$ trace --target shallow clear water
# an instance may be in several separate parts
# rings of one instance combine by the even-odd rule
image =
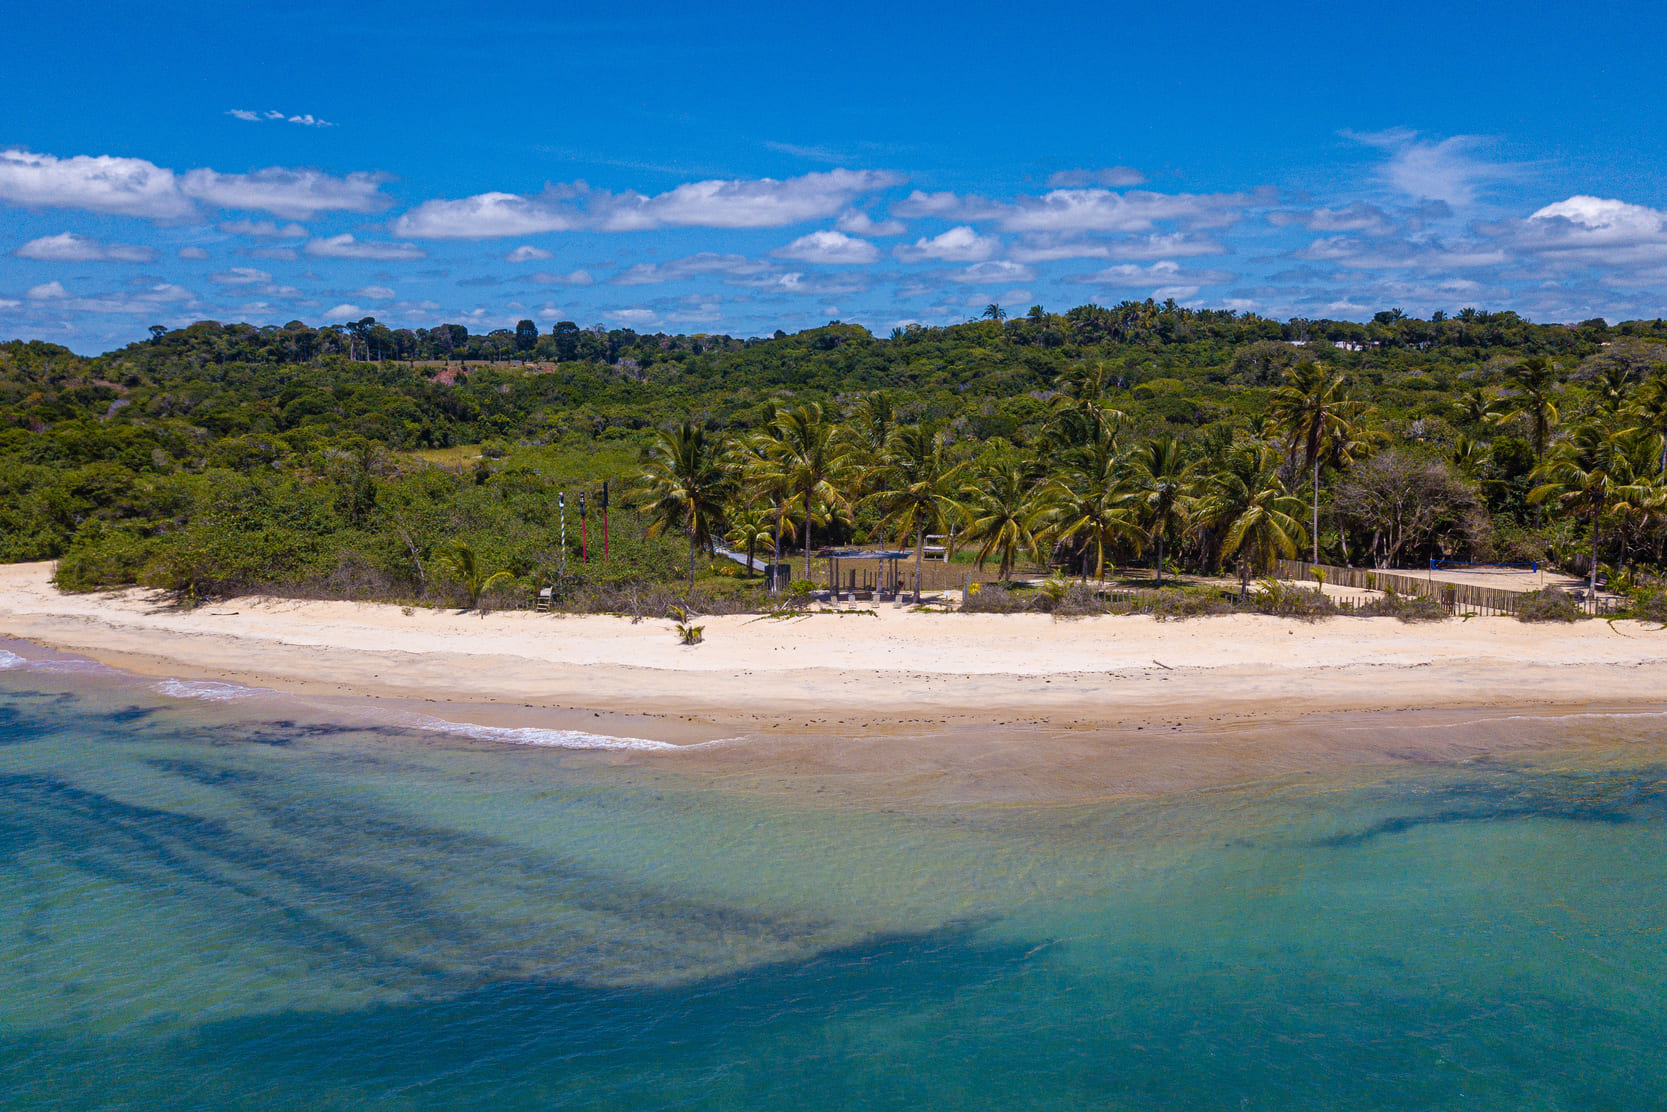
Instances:
[[[373,1108],[1647,1108],[1667,1103],[1667,764],[1649,736],[1529,761],[1383,769],[1087,807],[832,808],[718,788],[610,755],[363,721],[227,689],[169,687],[64,663],[0,668],[0,1107]]]

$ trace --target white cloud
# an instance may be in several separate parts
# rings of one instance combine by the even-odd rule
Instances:
[[[608,311],[603,315],[610,319],[629,326],[658,324],[659,315],[652,309],[639,307]]]
[[[522,245],[511,251],[505,258],[507,262],[518,263],[532,261],[547,260],[554,257],[554,252],[529,245]]]
[[[347,259],[394,260],[412,260],[426,257],[426,252],[413,244],[380,242],[360,242],[347,232],[333,237],[311,240],[304,249],[307,254],[317,257]]]
[[[247,252],[250,256],[281,261],[294,261],[300,256],[293,248],[283,247],[260,247]]]
[[[1003,210],[1000,206],[979,197],[962,197],[950,192],[927,193],[916,190],[903,200],[891,206],[893,214],[907,218],[934,217],[949,220],[983,220],[997,218]]]
[[[1227,247],[1213,238],[1181,232],[1126,237],[1085,239],[1074,236],[1033,235],[1024,237],[1008,253],[1015,261],[1032,263],[1074,258],[1099,258],[1138,261],[1146,261],[1227,253]]]
[[[27,292],[27,296],[33,300],[59,300],[69,298],[69,293],[59,281],[53,281],[32,287]]]
[[[197,246],[187,246],[180,249],[177,254],[180,259],[191,260],[206,260],[210,258],[209,252],[202,248]]]
[[[188,196],[222,208],[262,210],[290,219],[305,219],[326,211],[368,212],[382,209],[392,202],[380,190],[384,175],[356,171],[340,179],[314,170],[273,167],[246,174],[222,174],[207,168],[188,171],[181,179],[181,191]]]
[[[345,303],[334,306],[324,312],[324,320],[332,322],[339,322],[360,319],[365,315],[364,311],[356,305]]]
[[[368,300],[377,301],[393,300],[396,296],[396,291],[389,287],[372,285],[353,291],[353,296]]]
[[[1216,270],[1196,271],[1184,270],[1176,261],[1164,260],[1145,266],[1129,263],[1111,266],[1089,275],[1068,276],[1066,280],[1082,284],[1122,287],[1135,287],[1150,288],[1156,285],[1171,291],[1184,287],[1188,292],[1183,296],[1190,297],[1202,286],[1223,284],[1235,280],[1236,275],[1230,272]],[[1179,300],[1181,294],[1166,292],[1163,296],[1174,296]]]
[[[637,264],[609,280],[610,284],[630,286],[679,281],[702,276],[716,276],[741,284],[758,284],[760,280],[774,280],[780,273],[773,264],[734,254],[702,253],[661,264]]]
[[[1505,230],[1518,249],[1552,261],[1591,265],[1630,266],[1667,261],[1667,213],[1644,206],[1588,195],[1577,195],[1536,210],[1527,220]]]
[[[891,209],[904,217],[930,217],[967,222],[995,221],[1007,231],[1056,235],[1117,232],[1151,232],[1161,223],[1178,223],[1194,228],[1227,226],[1237,221],[1250,205],[1272,201],[1271,191],[1254,194],[1164,194],[1145,191],[1114,192],[1104,189],[1055,189],[1039,196],[1020,196],[1009,202],[994,202],[978,196],[958,196],[952,193],[925,194],[917,191]]]
[[[235,286],[258,285],[271,282],[271,274],[265,271],[248,267],[235,267],[228,270],[211,275],[211,281],[222,285]]]
[[[668,226],[751,228],[782,226],[832,216],[849,205],[856,197],[902,183],[902,176],[885,172],[836,169],[787,179],[715,180],[688,183],[653,197],[630,194],[621,197],[601,225],[609,230],[632,230]]]
[[[872,243],[831,230],[822,230],[805,235],[771,253],[776,256],[805,262],[827,264],[868,264],[878,261],[881,253]]]
[[[892,252],[901,262],[910,263],[931,260],[954,262],[978,262],[989,258],[1001,248],[1000,239],[980,236],[971,226],[961,225],[930,238],[921,237],[912,245],[898,245]]]
[[[21,205],[78,208],[99,212],[167,220],[183,219],[193,215],[194,205],[180,193],[174,173],[141,159],[106,156],[78,156],[62,159],[14,148],[0,152],[0,199]]]
[[[1374,133],[1343,132],[1344,137],[1391,152],[1381,172],[1382,179],[1399,193],[1412,198],[1438,200],[1456,207],[1465,207],[1474,203],[1481,188],[1490,183],[1519,176],[1521,168],[1508,164],[1488,162],[1473,157],[1469,152],[1481,143],[1476,136],[1455,136],[1438,142],[1420,139],[1418,132],[1403,127]]]
[[[875,221],[866,213],[853,208],[842,213],[835,222],[835,229],[854,236],[884,237],[904,234],[907,226],[898,220]]]
[[[1160,222],[1182,222],[1194,226],[1219,226],[1234,222],[1251,199],[1241,194],[1219,195],[1162,194],[1140,191],[1119,194],[1103,189],[1059,189],[1037,197],[1022,197],[1003,210],[999,222],[1008,230],[1020,232],[1147,232]]]
[[[369,212],[385,208],[390,200],[380,192],[383,175],[359,172],[338,178],[313,170],[273,167],[247,174],[222,174],[207,168],[194,169],[180,175],[142,159],[97,156],[54,157],[13,148],[0,153],[0,200],[28,206],[66,207],[162,220],[184,220],[198,216],[197,201],[224,208],[264,210],[285,218],[306,218],[325,211]]]
[[[1146,181],[1145,175],[1135,168],[1124,166],[1115,166],[1094,170],[1078,169],[1057,172],[1050,176],[1047,183],[1050,188],[1078,188],[1090,186],[1100,186],[1114,188],[1126,188],[1141,185]]]
[[[316,118],[310,114],[289,114],[276,110],[269,110],[264,113],[243,109],[230,109],[226,114],[240,120],[248,122],[261,122],[265,120],[282,121],[309,127],[334,127],[334,123]]]
[[[998,283],[1030,281],[1036,275],[1028,266],[1003,260],[982,262],[950,274],[952,280],[964,283]]]
[[[583,269],[578,269],[565,274],[558,274],[546,272],[537,272],[529,276],[531,281],[545,285],[573,286],[578,287],[593,285],[595,280],[589,272]]]
[[[157,251],[148,247],[106,243],[71,232],[65,232],[57,235],[42,237],[24,244],[15,251],[17,257],[45,261],[82,262],[100,261],[149,262],[157,258]]]
[[[309,233],[303,225],[296,223],[280,225],[273,221],[259,221],[242,220],[220,223],[217,229],[227,234],[248,236],[258,238],[280,238],[293,239],[306,238]]]
[[[430,200],[398,218],[393,224],[395,235],[436,239],[480,239],[584,229],[612,231],[649,230],[666,227],[753,228],[789,225],[834,216],[859,196],[901,183],[901,176],[884,172],[835,169],[787,179],[715,180],[687,183],[654,197],[634,192],[615,194],[590,189],[585,183],[548,187],[539,195],[490,192],[456,200]]]
[[[582,214],[565,206],[574,194],[570,191],[547,190],[544,194],[531,197],[501,192],[491,192],[457,200],[430,200],[397,218],[391,226],[396,235],[425,239],[482,239],[574,230],[582,224]]]
[[[1396,222],[1381,208],[1360,201],[1341,208],[1322,208],[1306,211],[1275,211],[1267,214],[1268,221],[1276,227],[1299,226],[1314,232],[1355,232],[1376,235],[1389,234],[1395,230]]]

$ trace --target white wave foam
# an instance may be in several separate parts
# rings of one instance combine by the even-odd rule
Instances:
[[[595,750],[599,749],[622,750],[669,750],[683,747],[670,743],[647,739],[598,734],[575,730],[564,730],[527,727],[496,727],[420,716],[412,725],[421,730],[448,733],[483,740],[535,746]]]
[[[210,681],[188,681],[169,679],[155,685],[155,690],[170,697],[196,699],[214,702],[227,702],[256,695],[256,689],[241,686]]]
[[[14,669],[26,666],[29,662],[25,658],[6,650],[0,650],[0,670]]]

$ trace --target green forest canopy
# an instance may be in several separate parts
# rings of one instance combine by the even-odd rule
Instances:
[[[528,588],[564,566],[554,495],[614,483],[616,512],[633,505],[642,454],[658,431],[691,422],[720,447],[770,432],[780,410],[820,404],[846,452],[840,484],[811,507],[813,542],[880,539],[886,511],[872,489],[896,429],[924,427],[955,469],[959,505],[1009,500],[1008,528],[1029,550],[997,553],[1082,569],[1089,550],[1081,535],[1060,533],[1058,505],[1069,481],[1081,486],[1095,437],[1110,454],[1101,473],[1130,528],[1106,532],[1112,561],[1148,560],[1167,541],[1169,558],[1208,571],[1226,559],[1228,489],[1261,483],[1282,510],[1310,547],[1311,469],[1321,484],[1320,556],[1357,563],[1416,561],[1433,555],[1554,559],[1576,568],[1599,561],[1659,569],[1665,556],[1660,497],[1667,323],[1534,324],[1510,312],[1466,311],[1423,321],[1389,310],[1366,322],[1263,319],[1259,316],[1146,302],[897,330],[884,339],[848,323],[755,339],[531,325],[475,336],[459,325],[392,330],[371,319],[318,329],[199,322],[90,358],[38,340],[0,344],[0,561],[60,559],[60,583],[76,589],[141,582],[183,591],[283,590],[360,597],[446,599],[445,553],[461,540]],[[585,565],[585,574],[614,581],[675,580],[688,564],[673,529],[656,533],[629,511],[617,514],[609,565]],[[1303,376],[1342,377],[1350,434],[1312,454],[1278,418],[1280,391]],[[1154,532],[1140,517],[1137,464],[1161,440],[1185,476],[1184,512]],[[777,508],[766,488],[737,469],[731,517]],[[576,517],[570,512],[566,549],[578,553]],[[465,470],[457,445],[482,446]],[[1593,501],[1594,467],[1611,493]],[[871,428],[877,393],[888,415]]]

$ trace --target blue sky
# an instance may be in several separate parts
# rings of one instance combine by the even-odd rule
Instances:
[[[1667,316],[1667,103],[1659,70],[1667,7],[1648,3],[1256,4],[781,4],[288,3],[70,3],[13,7],[7,26],[21,63],[0,70],[0,336],[48,339],[90,353],[197,319],[324,323],[370,315],[397,327],[460,321],[476,332],[533,320],[747,335],[847,319],[884,333],[899,323],[964,321],[995,301],[1012,311],[1149,297],[1275,316],[1365,318],[1378,309],[1512,308],[1538,321]]]

